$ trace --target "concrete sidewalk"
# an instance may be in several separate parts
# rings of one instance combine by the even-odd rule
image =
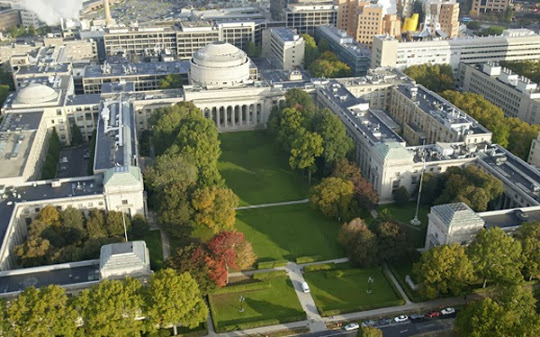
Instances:
[[[235,208],[235,210],[253,209],[258,208],[273,207],[290,205],[307,203],[310,199],[303,199],[301,200],[289,201],[263,204],[253,205],[243,206]]]

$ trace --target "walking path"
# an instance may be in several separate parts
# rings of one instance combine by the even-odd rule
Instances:
[[[264,204],[252,205],[237,207],[236,210],[251,209],[268,207],[272,207],[289,205],[298,204],[302,204],[306,203],[310,200],[308,199],[304,199],[300,200],[290,201],[284,202],[268,203]]]
[[[387,263],[385,262],[383,266],[383,269],[384,271],[391,280],[397,289],[404,300],[405,300],[406,304],[410,304],[412,303],[405,292],[397,281],[393,274],[389,269]]]

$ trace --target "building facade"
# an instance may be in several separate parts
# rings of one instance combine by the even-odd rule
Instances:
[[[275,61],[281,69],[290,71],[297,68],[303,68],[305,47],[304,39],[289,28],[282,27],[278,28],[270,28],[263,36],[263,54]]]
[[[285,19],[287,27],[295,29],[300,34],[309,33],[307,34],[314,35],[316,26],[327,25],[335,26],[337,24],[338,12],[339,6],[330,1],[321,1],[323,2],[303,3],[299,3],[289,4],[285,12]]]
[[[494,12],[499,13],[506,11],[508,7],[512,2],[511,0],[472,0],[471,11],[476,15],[481,15],[481,14]]]

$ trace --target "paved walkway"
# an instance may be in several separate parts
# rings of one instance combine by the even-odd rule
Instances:
[[[301,200],[289,201],[285,202],[281,202],[262,204],[245,206],[237,207],[236,210],[251,209],[269,207],[284,206],[288,205],[301,204],[307,203],[310,199],[303,199]]]
[[[384,271],[391,280],[397,289],[404,300],[405,300],[406,304],[410,304],[412,303],[403,289],[396,279],[393,274],[389,269],[387,264],[385,261],[383,268]]]
[[[254,275],[254,274],[274,271],[283,270],[288,270],[288,269],[287,265],[283,267],[279,267],[267,269],[253,270],[239,272],[229,273],[229,277],[250,276]],[[316,262],[301,264],[294,264],[301,267],[302,268],[306,266],[318,264],[335,263],[342,263],[347,262],[350,260],[347,258],[337,258],[339,259],[335,259],[329,260]]]

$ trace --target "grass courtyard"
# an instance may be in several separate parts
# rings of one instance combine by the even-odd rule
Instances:
[[[347,272],[352,269],[344,270],[346,274],[338,278],[328,276],[337,271],[318,271],[305,273],[304,277],[310,287],[312,295],[320,312],[323,316],[330,316],[342,313],[367,310],[384,307],[400,305],[404,302],[391,283],[383,273],[380,267],[360,270],[354,270],[353,274],[348,275]],[[368,278],[371,276],[374,280],[371,286],[372,294],[365,293],[368,287]]]
[[[240,198],[240,205],[249,205],[297,200],[307,198],[309,189],[306,177],[290,169],[287,155],[273,138],[264,131],[249,131],[245,132],[221,133],[220,137],[222,153],[218,167],[227,184]]]
[[[138,237],[130,238],[130,240],[142,240],[146,242],[147,247],[149,251],[150,257],[151,267],[154,271],[162,268],[164,263],[163,258],[163,252],[160,231],[158,230],[147,230],[144,234]]]
[[[209,296],[209,300],[215,327],[219,331],[228,331],[250,327],[270,325],[275,324],[301,320],[304,319],[304,314],[297,296],[290,280],[286,275],[268,280],[271,284],[271,288],[248,291],[243,291],[221,294],[213,294]],[[244,296],[245,300],[243,304],[244,312],[239,312],[240,304],[239,300],[240,296]]]
[[[428,218],[428,214],[430,211],[430,207],[421,205],[419,209],[418,218],[421,222],[421,225],[417,227],[410,224],[410,222],[414,217],[416,210],[416,202],[410,202],[403,206],[399,206],[395,204],[379,205],[376,209],[378,213],[385,209],[389,210],[392,219],[407,226],[411,241],[414,243],[415,247],[420,248],[425,246],[425,237],[427,229]]]
[[[260,261],[277,260],[286,259],[292,261],[299,256],[319,256],[324,259],[338,258],[345,256],[345,252],[337,241],[337,235],[340,228],[340,224],[324,217],[317,212],[308,204],[298,204],[286,206],[241,210],[237,211],[237,221],[236,228],[243,233],[247,239],[251,242]]]

